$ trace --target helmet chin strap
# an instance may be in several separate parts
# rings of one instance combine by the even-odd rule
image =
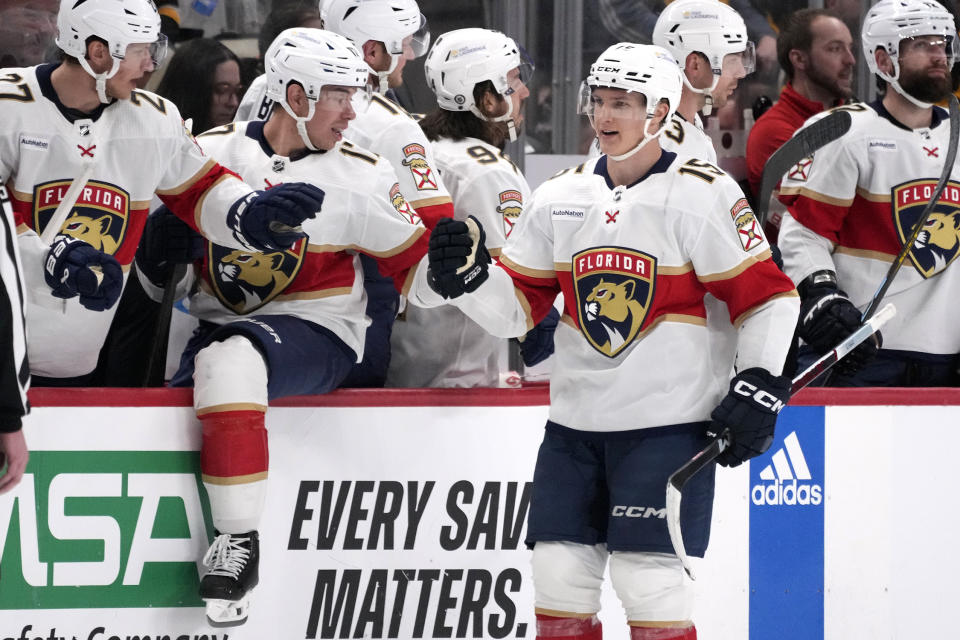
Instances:
[[[883,72],[878,70],[878,75],[884,80],[899,94],[907,100],[919,108],[924,109],[928,109],[932,107],[933,103],[924,102],[916,98],[903,89],[898,80],[899,74],[899,67],[897,61],[891,57],[894,68],[894,74],[891,76]]]
[[[109,104],[111,100],[106,93],[106,81],[114,76],[119,71],[120,60],[111,57],[112,63],[112,68],[108,71],[103,73],[99,73],[94,72],[86,58],[77,58],[82,68],[95,79],[96,85],[96,89],[99,101],[104,104]]]
[[[396,69],[399,63],[399,55],[391,54],[387,54],[390,55],[391,63],[387,71],[377,71],[375,72],[378,77],[378,92],[384,95],[389,88],[389,77]]]
[[[470,110],[475,116],[484,121],[489,122],[506,122],[510,141],[513,142],[517,140],[518,133],[514,118],[512,117],[513,111],[513,102],[505,98],[508,108],[505,114],[494,117],[485,116],[473,103],[470,107]]]
[[[713,98],[712,93],[715,89],[719,80],[720,75],[714,75],[712,83],[710,87],[706,89],[700,89],[693,87],[688,78],[685,72],[681,74],[684,85],[690,90],[695,93],[700,94],[705,96],[705,104],[700,110],[704,116],[710,116],[713,109]]]
[[[311,120],[315,112],[315,101],[308,99],[308,113],[306,117],[297,116],[285,100],[280,101],[282,107],[296,122],[297,131],[306,148],[312,151],[317,151],[317,148],[311,141],[306,130],[306,123]]]
[[[631,150],[623,154],[617,155],[616,156],[608,154],[608,158],[615,161],[622,161],[627,159],[639,152],[644,146],[661,135],[665,129],[662,125],[655,134],[648,135],[648,128],[651,118],[649,117],[644,121],[643,136],[643,140]]]

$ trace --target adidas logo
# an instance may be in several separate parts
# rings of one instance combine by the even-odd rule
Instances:
[[[773,454],[772,463],[763,468],[759,475],[762,483],[753,486],[751,492],[751,501],[756,505],[786,506],[807,505],[818,505],[822,503],[822,486],[811,482],[812,477],[795,430],[784,439],[784,446]]]

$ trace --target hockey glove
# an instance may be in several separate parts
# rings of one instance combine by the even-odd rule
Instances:
[[[68,235],[61,234],[56,236],[45,261],[45,279],[55,297],[68,299],[79,295],[79,301],[84,307],[93,311],[101,311],[111,308],[117,301],[121,293],[123,282],[122,268],[114,257],[96,249],[86,242]]]
[[[323,203],[324,191],[308,183],[284,183],[265,191],[255,191],[234,203],[228,211],[227,222],[237,240],[257,251],[272,252],[288,249],[306,235],[300,226],[304,220],[315,217]]]
[[[161,206],[148,216],[136,255],[137,267],[152,283],[160,287],[164,287],[176,264],[189,264],[203,257],[206,245],[205,238],[180,219],[165,206]]]
[[[725,432],[729,434],[730,444],[717,458],[718,464],[734,467],[749,459],[765,452],[772,443],[778,413],[789,400],[791,383],[789,378],[782,376],[774,376],[764,369],[758,367],[745,370],[732,379],[728,393],[711,414],[712,421],[707,430],[708,437],[721,437]]]
[[[835,274],[829,271],[821,271],[813,274],[804,280],[798,287],[801,298],[801,308],[797,334],[816,351],[822,354],[831,350],[861,325],[861,313],[838,287]],[[852,376],[874,358],[882,343],[882,336],[878,331],[835,365],[836,372],[842,376]]]
[[[491,259],[485,245],[485,235],[482,226],[475,217],[470,216],[467,221],[459,221],[449,218],[444,218],[438,221],[431,234],[428,251],[429,260],[428,275],[428,282],[431,288],[445,299],[451,299],[476,290],[488,277],[488,270]]]
[[[525,366],[532,367],[543,361],[554,353],[554,334],[559,321],[560,315],[555,307],[551,307],[550,311],[546,317],[518,340],[523,361]]]

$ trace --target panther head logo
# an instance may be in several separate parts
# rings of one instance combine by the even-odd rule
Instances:
[[[646,254],[617,247],[618,248],[590,249],[576,254],[573,259],[572,267],[579,310],[579,321],[581,332],[593,347],[608,357],[615,357],[634,341],[639,336],[653,299],[656,268],[656,259]]]
[[[119,248],[119,241],[109,233],[115,218],[110,213],[95,218],[89,215],[75,213],[66,220],[62,233],[84,241],[96,249],[111,255]]]
[[[297,254],[292,251],[285,251],[270,253],[262,253],[227,249],[214,245],[208,263],[215,266],[215,272],[211,274],[214,287],[221,302],[236,313],[248,313],[266,304],[282,292],[294,278],[302,261],[303,249]]]
[[[929,271],[935,273],[943,270],[956,257],[960,243],[960,209],[954,209],[948,213],[934,212],[929,215],[915,242],[911,252],[918,264],[925,266],[929,265]]]

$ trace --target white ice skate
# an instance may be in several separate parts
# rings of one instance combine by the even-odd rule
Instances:
[[[249,608],[249,594],[258,583],[259,541],[257,531],[253,531],[241,534],[218,534],[202,560],[210,569],[200,582],[200,596],[206,601],[206,614],[210,625],[216,627],[225,627],[243,624],[247,619]]]

